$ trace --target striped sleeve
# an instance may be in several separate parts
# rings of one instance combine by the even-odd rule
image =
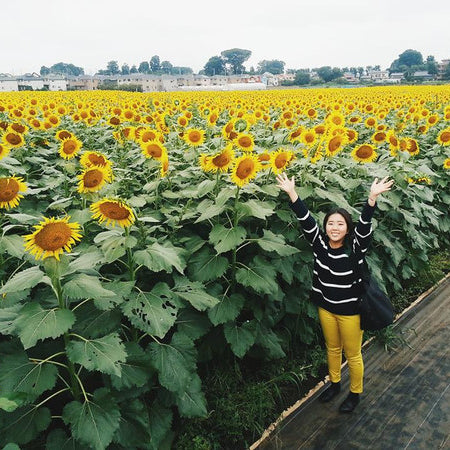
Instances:
[[[367,201],[364,206],[358,221],[355,227],[355,231],[354,250],[359,251],[358,250],[364,254],[367,250],[371,241],[372,229],[372,224],[371,222],[376,206],[371,207]]]
[[[319,235],[319,228],[316,221],[311,215],[307,207],[299,197],[294,203],[290,202],[290,206],[296,215],[299,222],[304,232],[305,236],[312,245]]]

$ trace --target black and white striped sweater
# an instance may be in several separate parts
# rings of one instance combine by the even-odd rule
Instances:
[[[295,213],[307,239],[312,246],[314,257],[313,282],[311,300],[317,305],[335,314],[344,315],[353,315],[358,314],[358,304],[361,279],[358,279],[354,271],[349,257],[344,246],[336,249],[330,248],[328,236],[322,231],[302,200],[298,198],[294,203],[290,202],[290,206]],[[370,242],[372,231],[371,220],[375,209],[366,202],[355,228],[354,237],[351,245],[353,252],[357,255],[358,263],[362,264]]]

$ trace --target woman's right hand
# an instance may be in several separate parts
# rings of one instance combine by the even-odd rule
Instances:
[[[284,191],[288,194],[292,202],[294,202],[297,200],[298,196],[295,191],[295,180],[293,175],[291,179],[289,179],[285,173],[280,173],[282,174],[278,174],[276,178],[278,183],[278,187]]]

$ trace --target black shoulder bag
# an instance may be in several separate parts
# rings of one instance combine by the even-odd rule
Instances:
[[[351,251],[350,260],[358,278],[362,278],[361,297],[359,308],[361,322],[360,326],[362,330],[374,331],[382,329],[393,323],[394,317],[394,310],[391,302],[384,292],[380,288],[370,273],[365,259],[362,265],[358,264],[357,256]]]

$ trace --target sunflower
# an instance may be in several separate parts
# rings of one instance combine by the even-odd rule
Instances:
[[[141,146],[143,155],[147,158],[154,158],[160,161],[163,156],[163,155],[167,154],[167,150],[164,145],[163,145],[158,141],[149,141],[144,143],[142,141]]]
[[[82,146],[83,145],[81,141],[75,137],[71,137],[73,138],[68,138],[61,141],[59,152],[60,156],[68,160],[74,158],[76,155],[80,150]]]
[[[300,125],[300,127],[298,127],[289,133],[289,134],[288,138],[290,142],[295,142],[300,140],[301,139],[301,135],[303,131],[303,129]]]
[[[3,136],[2,140],[4,145],[9,147],[12,148],[18,148],[24,145],[25,141],[22,135],[22,134],[15,132],[11,131],[7,131]]]
[[[431,126],[435,125],[439,120],[439,115],[437,114],[433,114],[428,117],[427,118],[427,124]]]
[[[337,112],[332,112],[326,119],[326,121],[334,126],[344,126],[345,124],[345,118],[341,113]]]
[[[177,120],[177,124],[182,127],[186,127],[188,125],[189,121],[189,120],[185,115],[181,115]]]
[[[133,212],[129,206],[120,200],[106,198],[91,205],[90,208],[93,213],[93,219],[99,219],[100,224],[106,221],[107,225],[111,224],[114,226],[118,225],[124,228],[130,226],[134,223],[135,219]]]
[[[376,118],[372,117],[368,117],[364,122],[366,126],[367,127],[372,128],[376,127],[377,123]]]
[[[160,161],[161,161],[161,166],[160,175],[161,177],[165,177],[168,171],[169,167],[169,161],[167,153],[164,153],[164,154]]]
[[[82,174],[78,175],[79,182],[78,189],[78,193],[98,192],[107,182],[111,182],[112,174],[109,168],[97,167],[92,167],[84,170]]]
[[[10,151],[10,149],[6,146],[0,143],[0,160],[7,156]]]
[[[80,226],[77,222],[69,223],[70,215],[63,219],[50,218],[46,218],[37,225],[35,225],[35,231],[31,234],[24,236],[25,241],[25,249],[35,256],[36,259],[44,259],[53,255],[58,260],[64,249],[69,253],[73,244],[77,241],[81,239]]]
[[[203,144],[205,140],[205,131],[201,129],[197,128],[190,128],[184,133],[183,138],[187,144],[188,144],[195,147],[199,146]]]
[[[309,146],[313,146],[316,142],[318,137],[316,132],[313,128],[309,130],[307,129],[302,132],[301,136],[301,140],[305,145]]]
[[[262,165],[258,159],[258,157],[252,154],[245,154],[235,160],[232,170],[231,181],[240,187],[241,187],[250,182],[251,179],[255,178],[257,173],[262,169]]]
[[[80,158],[80,163],[83,167],[87,168],[94,167],[106,167],[111,168],[111,163],[104,154],[94,151],[86,151]]]
[[[110,117],[107,122],[108,124],[114,126],[114,127],[118,127],[121,123],[120,117],[114,116],[112,117]]]
[[[326,146],[325,148],[325,152],[327,156],[333,156],[343,149],[343,147],[347,144],[348,140],[347,135],[345,134],[335,134],[337,135],[333,136],[327,140]]]
[[[261,162],[262,166],[263,169],[267,169],[270,168],[271,155],[268,151],[264,151],[264,152],[257,155],[259,161]]]
[[[63,129],[62,130],[58,130],[55,135],[56,139],[60,140],[61,141],[65,139],[68,139],[73,137],[73,135],[70,131]]]
[[[438,136],[437,137],[437,142],[441,145],[445,146],[449,146],[450,144],[450,128],[445,128],[447,129],[442,130]]]
[[[0,178],[0,208],[4,208],[7,209],[15,207],[19,204],[19,199],[24,197],[19,192],[26,192],[27,187],[22,178],[13,176],[13,177]]]
[[[386,139],[386,133],[383,131],[376,131],[372,136],[372,142],[374,142],[376,144],[382,144]]]
[[[348,140],[349,143],[353,143],[357,141],[358,139],[358,132],[355,130],[351,129],[347,129],[346,132]]]
[[[223,126],[222,130],[222,134],[225,139],[230,140],[234,140],[237,136],[238,134],[235,129],[234,126],[236,119],[233,119]]]
[[[399,140],[396,135],[394,130],[389,130],[386,134],[386,141],[389,143],[391,150],[394,149],[398,149],[399,145]]]
[[[235,145],[242,150],[247,152],[251,152],[253,150],[254,146],[254,139],[252,135],[248,133],[239,133],[235,139],[234,140]]]
[[[224,172],[228,171],[233,162],[234,156],[234,152],[232,148],[232,144],[228,144],[221,152],[211,156],[208,160],[207,165],[209,170],[207,171],[218,172],[216,171]]]
[[[294,153],[291,151],[280,149],[276,151],[271,153],[270,164],[273,171],[276,174],[282,173],[294,158]]]
[[[446,158],[444,161],[443,166],[444,169],[449,170],[450,168],[450,158]]]
[[[406,149],[411,156],[414,156],[418,154],[420,150],[419,149],[418,141],[412,138],[406,138],[407,140],[407,149]]]
[[[360,162],[364,163],[373,162],[377,157],[378,156],[373,145],[369,144],[362,144],[354,149],[351,154],[352,158],[357,161]]]
[[[30,126],[34,129],[37,130],[42,128],[42,126],[41,122],[37,119],[34,118],[29,121]]]
[[[28,127],[27,126],[17,122],[13,122],[15,123],[11,123],[8,128],[11,132],[19,133],[20,134],[24,134],[28,131]]]

